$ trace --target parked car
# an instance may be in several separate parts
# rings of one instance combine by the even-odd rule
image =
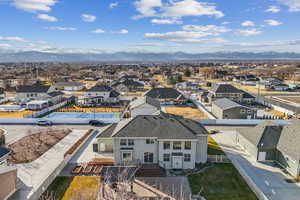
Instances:
[[[53,122],[49,120],[38,120],[36,124],[36,125],[41,126],[49,126],[53,125]]]
[[[97,120],[90,120],[89,123],[89,125],[94,126],[102,126],[105,124],[101,121]]]

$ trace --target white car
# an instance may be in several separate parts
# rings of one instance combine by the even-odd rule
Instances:
[[[49,120],[38,120],[36,124],[36,125],[41,126],[49,126],[53,125],[53,122]]]

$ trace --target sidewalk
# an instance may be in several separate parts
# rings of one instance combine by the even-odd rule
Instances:
[[[228,157],[230,159],[231,159],[236,168],[243,173],[245,173],[241,175],[248,178],[247,182],[253,183],[255,188],[259,190],[264,198],[270,200],[300,200],[300,184],[286,183],[285,179],[290,177],[285,174],[278,168],[271,165],[256,162],[255,159],[235,145],[234,140],[236,134],[235,131],[227,131],[216,135],[212,136],[215,141],[219,144]],[[260,199],[264,199],[261,196]]]

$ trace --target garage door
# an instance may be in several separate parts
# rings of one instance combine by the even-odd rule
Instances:
[[[265,161],[266,159],[266,152],[259,152],[258,157],[258,161]]]

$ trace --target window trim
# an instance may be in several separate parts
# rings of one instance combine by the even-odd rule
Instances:
[[[182,150],[182,142],[180,141],[173,141],[173,145],[172,146],[173,150]],[[174,144],[176,143],[180,143],[180,148],[173,148],[176,146]]]
[[[191,154],[184,154],[184,162],[191,162]],[[188,160],[186,158],[190,158]],[[187,156],[188,157],[186,157],[186,156]]]
[[[170,150],[171,148],[171,142],[169,141],[164,141],[163,144],[163,149],[166,150]],[[165,148],[165,144],[168,144],[168,148]]]
[[[163,162],[170,162],[171,160],[171,155],[167,153],[166,153],[164,154],[163,155]],[[164,158],[169,158],[167,160]],[[168,157],[165,157],[166,156]]]
[[[190,141],[184,141],[184,150],[191,150],[192,148],[192,142]],[[190,145],[190,147],[188,148],[186,148],[186,144],[189,143]]]

